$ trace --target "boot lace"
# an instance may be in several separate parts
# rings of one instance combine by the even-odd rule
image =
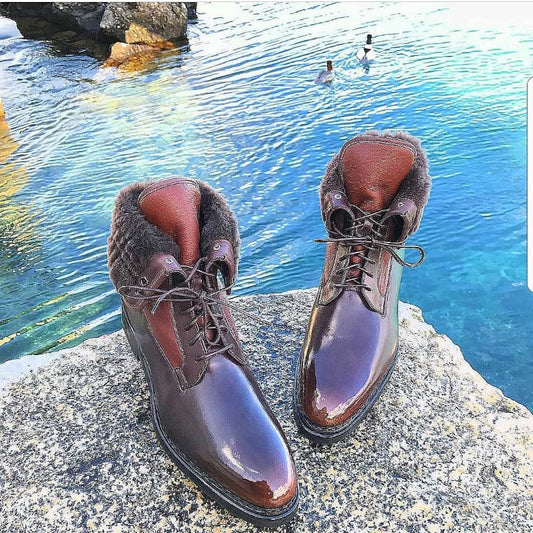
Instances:
[[[390,253],[393,259],[403,266],[413,268],[418,266],[424,261],[425,253],[421,246],[405,244],[405,239],[401,241],[385,241],[385,234],[387,226],[383,221],[383,216],[389,211],[385,209],[375,212],[367,212],[354,205],[350,206],[358,215],[351,225],[341,229],[334,220],[332,224],[333,228],[330,237],[326,239],[316,239],[316,243],[340,243],[348,248],[348,252],[340,257],[340,262],[344,262],[348,257],[349,259],[346,265],[342,265],[336,270],[335,275],[347,274],[344,283],[333,283],[333,287],[349,290],[373,290],[362,282],[362,273],[366,273],[371,279],[374,275],[367,269],[369,265],[373,265],[377,262],[369,258],[368,253],[373,250],[383,249]],[[414,262],[407,261],[398,254],[399,250],[416,250],[419,254],[419,259]],[[361,235],[362,229],[366,230],[367,235]],[[358,262],[352,259],[358,257]]]
[[[233,303],[219,298],[222,293],[233,287],[233,283],[217,289],[216,274],[205,271],[206,257],[198,259],[194,266],[180,265],[186,274],[186,278],[175,287],[167,290],[150,288],[135,285],[123,286],[118,289],[120,295],[133,299],[154,301],[151,310],[153,316],[163,301],[176,302],[190,302],[189,306],[178,312],[182,315],[191,314],[191,320],[183,327],[187,331],[198,325],[198,332],[189,342],[190,347],[194,346],[199,340],[203,340],[208,352],[195,358],[198,363],[214,356],[226,352],[235,346],[231,343],[226,345],[223,334],[228,331],[228,325],[220,306],[225,306],[235,310],[259,322],[268,323],[263,319],[247,312]],[[199,274],[202,279],[201,289],[194,287],[195,277]],[[133,295],[123,293],[133,290]]]

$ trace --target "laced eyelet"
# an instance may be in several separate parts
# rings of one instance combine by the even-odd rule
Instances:
[[[388,226],[383,219],[387,212],[387,208],[373,213],[367,212],[355,205],[350,204],[354,214],[354,223],[343,228],[339,229],[333,220],[332,224],[333,230],[328,227],[328,239],[317,239],[316,242],[328,244],[333,242],[343,253],[347,248],[349,251],[335,258],[335,263],[330,277],[339,276],[342,272],[344,279],[339,283],[334,283],[331,278],[328,283],[330,287],[339,288],[346,290],[361,290],[372,291],[371,287],[362,283],[361,276],[364,272],[370,278],[375,278],[375,273],[369,273],[367,265],[376,265],[377,261],[369,257],[370,253],[387,251],[397,263],[404,267],[416,267],[424,260],[425,254],[423,249],[419,246],[405,244],[405,239],[401,241],[389,242],[386,237],[386,230]],[[416,250],[420,256],[417,262],[408,262],[397,253],[402,249],[407,250]],[[352,259],[346,264],[342,264],[340,269],[337,268],[339,262],[345,262],[348,256]],[[357,272],[355,276],[346,275],[350,272]],[[397,206],[401,207],[405,204],[398,201]],[[359,231],[368,227],[370,231]],[[359,258],[359,262],[353,262],[355,258]]]
[[[139,282],[141,286],[146,286],[148,283],[148,279],[144,276],[139,279]]]

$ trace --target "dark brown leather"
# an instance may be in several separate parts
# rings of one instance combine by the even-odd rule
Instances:
[[[194,180],[183,178],[174,178],[152,184],[145,189],[139,197],[139,203],[140,209],[146,219],[174,239],[180,249],[179,260],[181,264],[190,265],[194,264],[200,257],[200,251],[199,247],[200,239],[199,213],[201,198],[200,189]]]
[[[184,278],[186,275],[175,258],[170,254],[160,253],[153,256],[147,266],[139,275],[136,280],[135,285],[145,289],[158,289],[164,281],[173,273],[179,274]],[[145,298],[140,298],[142,295],[140,289],[132,288],[127,289],[120,294],[127,298],[127,305],[135,309],[140,309],[146,306],[148,302]]]
[[[123,322],[131,345],[144,363],[152,391],[158,429],[171,449],[171,454],[194,466],[207,487],[217,487],[236,501],[239,509],[253,508],[255,513],[275,514],[297,500],[297,478],[294,463],[283,432],[263,396],[243,356],[235,325],[228,307],[216,304],[211,308],[220,313],[222,328],[220,342],[214,347],[203,338],[193,342],[204,321],[191,322],[198,313],[190,309],[193,301],[174,296],[170,293],[156,306],[154,290],[165,291],[182,288],[192,268],[178,263],[174,257],[157,253],[138,277],[138,285],[123,292]],[[193,241],[200,233],[193,223],[199,206],[196,196],[197,184],[183,180],[168,180],[152,186],[140,198],[141,208],[150,221],[161,224],[160,228],[177,241],[186,261],[191,261],[199,245]],[[188,286],[225,303],[227,294],[219,289],[217,278],[200,272],[221,273],[225,287],[233,282],[236,268],[233,247],[228,241],[218,240],[209,244],[203,265],[193,276]],[[209,340],[213,341],[217,334],[210,330]],[[202,319],[209,321],[209,314]]]
[[[206,267],[207,271],[216,275],[219,271],[222,274],[225,286],[228,287],[227,294],[231,294],[231,284],[233,283],[235,276],[235,258],[232,245],[226,240],[214,240],[207,253],[207,263]]]
[[[279,508],[295,499],[297,491],[297,478],[294,464],[287,444],[280,427],[264,398],[249,368],[235,363],[233,359],[224,355],[218,355],[206,362],[206,371],[198,382],[194,383],[191,375],[187,381],[187,367],[173,368],[146,320],[146,314],[126,307],[125,312],[134,334],[135,341],[142,351],[149,367],[158,414],[163,429],[170,440],[176,444],[176,448],[215,481],[240,498],[254,505],[265,508]],[[187,363],[195,366],[193,354],[187,349]],[[179,330],[182,345],[186,345],[188,339]]]
[[[327,440],[332,435],[341,435],[344,430],[348,431],[355,421],[376,398],[394,363],[398,346],[398,298],[402,268],[385,249],[370,251],[365,257],[371,261],[347,254],[356,250],[364,250],[363,246],[351,246],[342,242],[328,242],[323,276],[311,315],[297,370],[295,393],[297,417],[309,436],[318,435]],[[407,200],[404,205],[391,204],[415,160],[415,152],[410,144],[400,139],[393,138],[370,140],[353,140],[346,143],[340,152],[339,167],[346,191],[328,191],[322,200],[324,221],[330,235],[335,236],[334,227],[349,227],[361,214],[349,204],[355,205],[364,211],[372,213],[390,207],[390,212],[383,217],[384,240],[396,240],[403,234],[398,221],[408,222],[413,208]],[[366,220],[355,230],[355,235],[361,237],[371,234],[373,222]],[[349,277],[357,277],[368,289],[346,290],[345,285]],[[349,267],[350,263],[364,265],[365,272]]]
[[[413,231],[416,223],[417,211],[417,207],[413,200],[404,198],[396,200],[390,207],[384,219],[395,218],[397,223],[401,220],[401,229],[398,233],[398,240],[405,240]]]
[[[397,306],[402,267],[393,261],[384,314],[370,311],[357,291],[345,291],[337,298],[325,305],[320,305],[320,291],[312,311],[301,355],[296,385],[301,413],[313,424],[324,427],[342,425],[359,412],[378,388],[394,361],[398,344],[398,313]]]
[[[353,221],[354,216],[349,200],[343,191],[330,191],[324,195],[324,202],[323,220],[329,232],[333,230],[334,223],[341,227],[345,226],[348,223]]]

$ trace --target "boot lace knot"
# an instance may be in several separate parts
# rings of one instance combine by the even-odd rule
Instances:
[[[369,265],[375,264],[374,260],[369,257],[369,252],[375,250],[386,250],[396,262],[405,267],[413,268],[418,266],[424,261],[425,255],[424,249],[417,245],[405,245],[406,240],[392,241],[384,239],[387,226],[383,218],[389,210],[385,209],[374,212],[367,212],[354,205],[350,205],[356,215],[352,223],[343,228],[339,227],[333,219],[329,237],[325,239],[315,239],[316,243],[336,243],[341,244],[349,250],[340,259],[341,264],[348,259],[347,263],[338,267],[335,274],[342,275],[345,281],[341,283],[334,283],[333,287],[349,290],[373,290],[369,286],[362,282],[362,274],[364,273],[373,278],[373,274],[369,270]],[[402,250],[416,250],[419,254],[418,260],[413,262],[407,261],[398,253]]]
[[[191,319],[183,328],[187,331],[194,327],[198,327],[197,333],[189,342],[189,347],[193,346],[201,339],[207,348],[206,353],[195,358],[197,362],[206,360],[216,355],[227,352],[235,346],[231,343],[227,344],[224,333],[228,331],[227,319],[220,306],[231,308],[257,321],[265,323],[263,319],[247,312],[233,303],[220,298],[221,294],[233,287],[233,283],[218,288],[215,274],[204,269],[208,258],[202,257],[193,266],[181,265],[182,270],[186,273],[186,277],[177,285],[167,290],[133,285],[123,286],[118,289],[119,295],[136,300],[145,300],[154,302],[150,311],[153,316],[163,301],[172,302],[191,303],[178,312],[184,316],[190,313]],[[134,290],[133,295],[124,293]],[[201,286],[198,282],[199,277],[201,281]]]

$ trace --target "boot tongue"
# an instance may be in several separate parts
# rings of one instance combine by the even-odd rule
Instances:
[[[347,142],[341,151],[340,156],[339,167],[349,201],[365,211],[374,212],[388,207],[399,190],[400,186],[413,164],[415,156],[414,150],[410,144],[398,138],[390,137],[380,137],[375,140],[365,139]]]
[[[178,260],[181,265],[193,265],[200,257],[200,235],[199,214],[201,199],[200,189],[195,181],[183,178],[174,178],[154,183],[146,188],[139,197],[140,210],[146,219],[174,240],[180,249]]]

